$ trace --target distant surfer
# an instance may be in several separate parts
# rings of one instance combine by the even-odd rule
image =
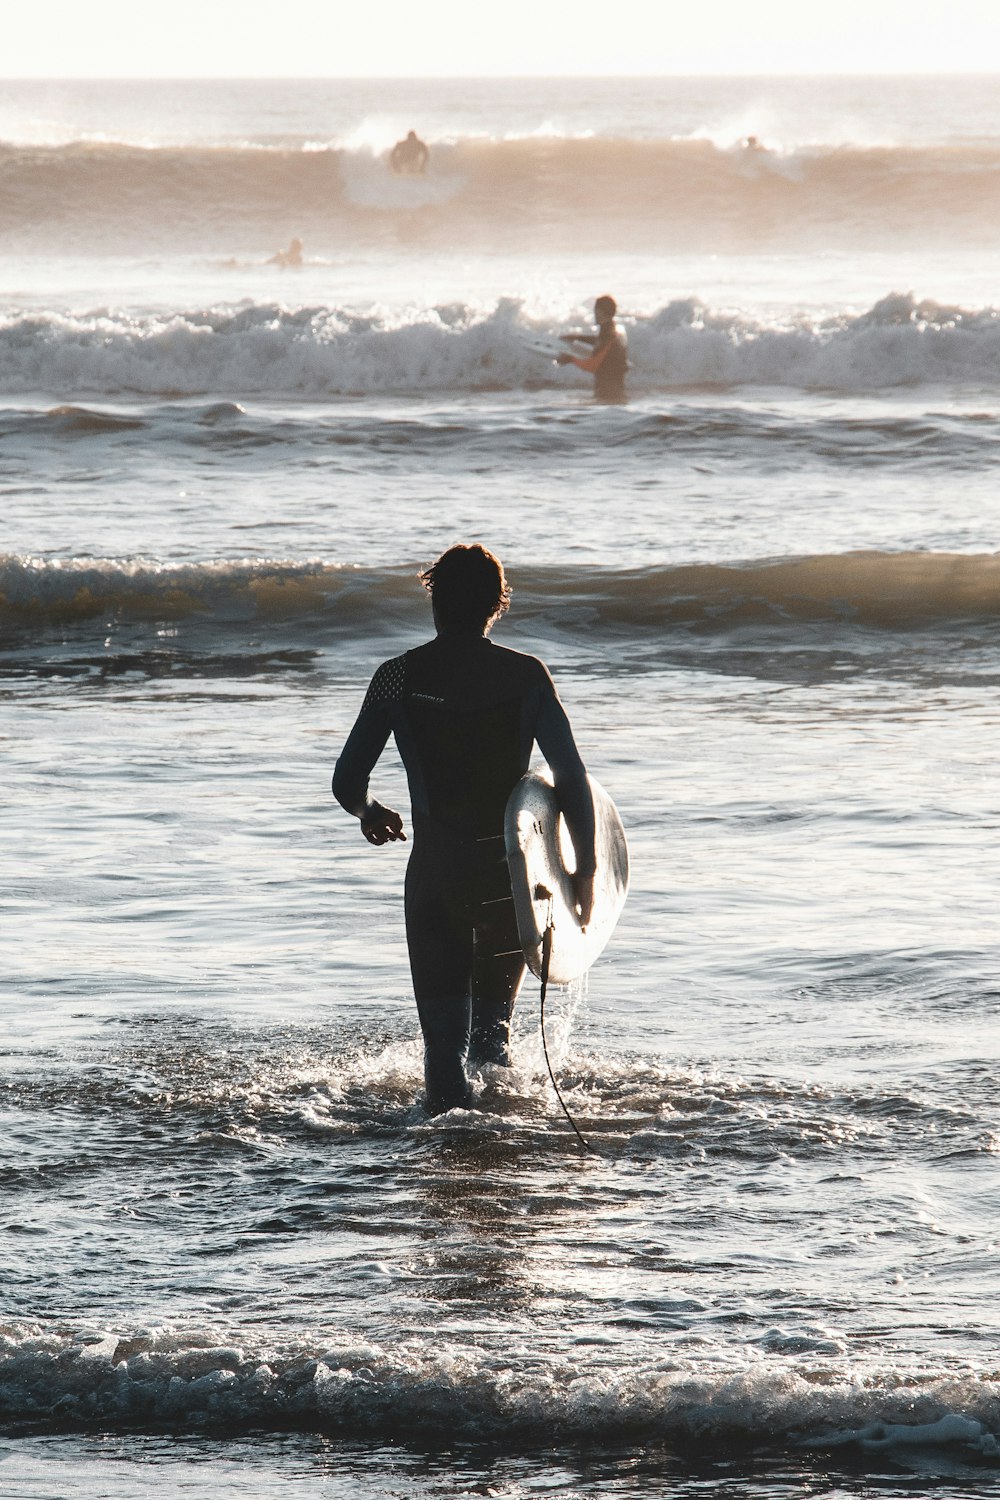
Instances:
[[[429,150],[424,141],[419,138],[414,130],[410,130],[405,139],[398,141],[392,149],[389,160],[392,171],[398,174],[425,174],[429,159]]]
[[[568,720],[546,667],[540,660],[493,644],[487,636],[509,605],[510,592],[501,563],[486,547],[455,545],[419,576],[431,597],[436,638],[379,666],[333,774],[333,794],[346,810],[360,819],[362,835],[375,846],[407,838],[400,814],[370,796],[369,777],[392,733],[407,772],[414,838],[405,879],[405,922],[413,985],[423,1037],[427,1110],[433,1115],[472,1103],[466,1064],[509,1066],[510,1015],[525,972],[505,854],[504,813],[510,792],[526,770],[536,741],[549,766],[576,855],[575,886],[580,924],[586,925],[592,911],[595,863],[593,798]]]
[[[297,268],[303,266],[303,245],[301,239],[293,236],[287,249],[278,251],[274,256],[270,257],[266,263],[280,266],[284,268]]]
[[[598,330],[597,335],[567,334],[560,336],[563,342],[589,344],[593,351],[587,358],[567,353],[558,356],[557,363],[570,363],[594,375],[594,394],[596,399],[610,403],[621,402],[626,399],[625,378],[627,367],[627,341],[623,330],[618,328],[615,321],[617,310],[615,299],[607,294],[597,298],[594,305],[594,315]]]

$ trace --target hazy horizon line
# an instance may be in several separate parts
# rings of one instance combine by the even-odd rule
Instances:
[[[864,69],[847,72],[840,70],[781,70],[733,72],[690,71],[594,73],[590,72],[486,73],[449,72],[433,74],[388,73],[384,74],[350,73],[245,73],[237,74],[117,73],[101,74],[93,73],[53,74],[31,73],[0,75],[0,85],[16,83],[107,83],[130,82],[198,83],[283,82],[319,83],[328,82],[410,83],[459,81],[470,82],[544,82],[567,81],[605,82],[646,80],[651,81],[753,80],[770,81],[796,79],[882,79],[967,78],[1000,79],[1000,70],[964,68],[960,69]]]

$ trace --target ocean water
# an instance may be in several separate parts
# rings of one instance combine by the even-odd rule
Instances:
[[[5,84],[0,92],[0,719],[5,773],[0,1025],[0,1494],[4,1500],[103,1496],[578,1497],[1000,1494],[998,785],[1000,369],[1000,106],[996,79]],[[329,798],[329,774],[377,663],[430,634],[417,571],[456,539],[496,548],[515,589],[497,640],[545,657],[590,768],[616,797],[631,840],[633,887],[614,941],[583,984],[549,997],[549,1042],[563,1094],[594,1150],[581,1152],[547,1080],[532,983],[518,1002],[515,1069],[478,1078],[475,1109],[430,1121],[419,1108],[421,1061],[402,930],[403,847],[372,850]],[[526,338],[587,326],[594,294],[616,294],[632,352],[628,405],[595,407],[584,376],[531,353]],[[432,148],[427,178],[394,179],[384,153],[411,126]],[[405,782],[390,747],[374,785],[406,810]],[[266,263],[295,234],[306,246],[300,270]]]

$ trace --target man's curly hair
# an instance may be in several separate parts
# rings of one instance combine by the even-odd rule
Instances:
[[[443,553],[436,562],[419,574],[420,580],[431,595],[437,621],[447,630],[487,632],[509,607],[511,590],[499,559],[485,547],[477,543],[455,545]]]

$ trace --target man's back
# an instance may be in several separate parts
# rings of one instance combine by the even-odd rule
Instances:
[[[550,686],[547,672],[536,659],[494,645],[486,639],[438,638],[406,655],[405,719],[395,734],[409,771],[409,763],[404,748],[412,748],[424,786],[428,815],[433,821],[478,838],[502,832],[504,812],[510,791],[527,768],[543,691]]]
[[[394,734],[407,773],[414,816],[473,839],[502,832],[504,808],[514,785],[527,768],[539,723],[545,724],[545,700],[556,696],[546,668],[535,658],[495,645],[484,637],[459,635],[438,637],[382,665],[374,675],[358,723],[360,733],[349,740],[337,768],[338,796],[350,798],[351,785],[367,774],[372,753],[377,756],[390,732]]]

